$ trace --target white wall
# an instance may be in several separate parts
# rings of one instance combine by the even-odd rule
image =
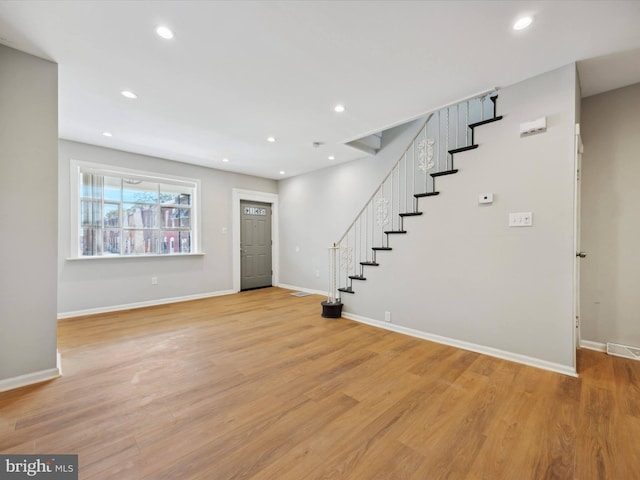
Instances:
[[[382,149],[378,154],[317,171],[279,181],[280,213],[280,283],[327,293],[329,285],[328,268],[328,247],[344,233],[365,203],[423,125],[425,117],[385,132],[382,139]]]
[[[3,210],[0,232],[2,243],[0,250],[0,390],[57,375],[56,360],[56,334],[57,208],[57,92],[57,65],[7,47],[0,45],[0,200]]]
[[[83,312],[105,310],[133,304],[152,303],[171,298],[205,295],[232,290],[232,218],[232,189],[237,188],[272,193],[277,193],[277,185],[275,181],[217,170],[69,141],[61,140],[59,144],[59,174],[60,208],[59,237],[60,247],[58,256],[59,274],[59,312],[62,317]],[[69,222],[70,212],[69,163],[71,159],[123,167],[139,170],[199,179],[201,183],[201,243],[204,256],[172,257],[135,257],[87,260],[69,260],[71,227]],[[158,285],[151,285],[151,276],[158,277]],[[228,234],[221,233],[223,226],[227,228]]]
[[[599,343],[612,342],[640,346],[640,297],[637,292],[640,281],[640,257],[637,252],[640,244],[640,146],[638,142],[640,129],[640,83],[583,99],[582,108],[582,129],[584,148],[582,171],[582,249],[589,254],[581,263],[581,301],[582,339]]]
[[[409,234],[391,238],[392,252],[379,252],[380,267],[366,267],[366,282],[354,282],[355,295],[343,294],[346,312],[381,322],[389,310],[395,325],[508,353],[517,359],[568,373],[574,372],[573,321],[573,145],[576,79],[575,66],[571,65],[501,90],[498,102],[498,113],[506,116],[502,121],[478,128],[476,134],[480,149],[456,155],[455,164],[461,173],[438,179],[439,196],[419,200],[424,216],[406,219],[405,227]],[[321,223],[312,221],[320,211],[321,218],[329,217],[328,207],[335,208],[336,188],[323,184],[331,172],[310,174],[301,185],[291,181],[289,188],[309,192],[295,208],[300,212],[313,211],[315,215],[305,222],[300,216],[297,227],[284,221],[282,235],[288,237],[288,247],[307,242],[315,236],[334,238],[342,233],[345,222]],[[519,124],[547,115],[548,129],[546,133],[524,138],[519,137]],[[535,224],[530,228],[511,228],[507,226],[508,212],[533,211]],[[307,270],[291,272],[290,283],[302,286],[310,284]],[[492,206],[478,206],[478,194],[490,191],[496,197]],[[361,196],[350,201],[340,198],[349,208],[351,216],[363,205]],[[281,188],[282,209],[290,198]],[[321,255],[302,252],[298,257],[307,264],[309,255]]]

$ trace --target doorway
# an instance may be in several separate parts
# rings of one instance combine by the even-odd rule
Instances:
[[[266,203],[244,200],[240,202],[240,260],[241,280],[240,291],[272,286],[272,245],[271,226],[272,204]]]

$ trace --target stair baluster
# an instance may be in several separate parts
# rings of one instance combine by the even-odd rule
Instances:
[[[329,249],[334,258],[331,264],[332,282],[328,302],[341,303],[340,293],[354,293],[353,281],[366,281],[365,267],[379,266],[378,252],[392,251],[390,235],[407,234],[405,218],[423,215],[418,208],[419,198],[440,195],[435,186],[435,179],[440,176],[455,174],[458,170],[454,168],[454,155],[478,147],[475,143],[474,132],[476,127],[502,119],[496,115],[496,94],[493,90],[488,92],[439,109],[430,114],[414,138],[340,239]],[[455,143],[450,137],[455,134]],[[489,99],[489,109],[485,106]],[[464,136],[460,130],[462,125]]]

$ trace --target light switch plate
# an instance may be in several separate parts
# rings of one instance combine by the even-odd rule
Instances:
[[[531,227],[533,224],[533,212],[518,212],[514,213],[509,213],[509,227]]]

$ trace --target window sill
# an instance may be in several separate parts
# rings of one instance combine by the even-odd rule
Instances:
[[[205,255],[204,251],[197,253],[168,254],[159,254],[137,255],[92,256],[78,257],[68,257],[64,260],[69,261],[82,261],[105,260],[137,259],[154,258],[171,258],[194,257],[201,257]]]

